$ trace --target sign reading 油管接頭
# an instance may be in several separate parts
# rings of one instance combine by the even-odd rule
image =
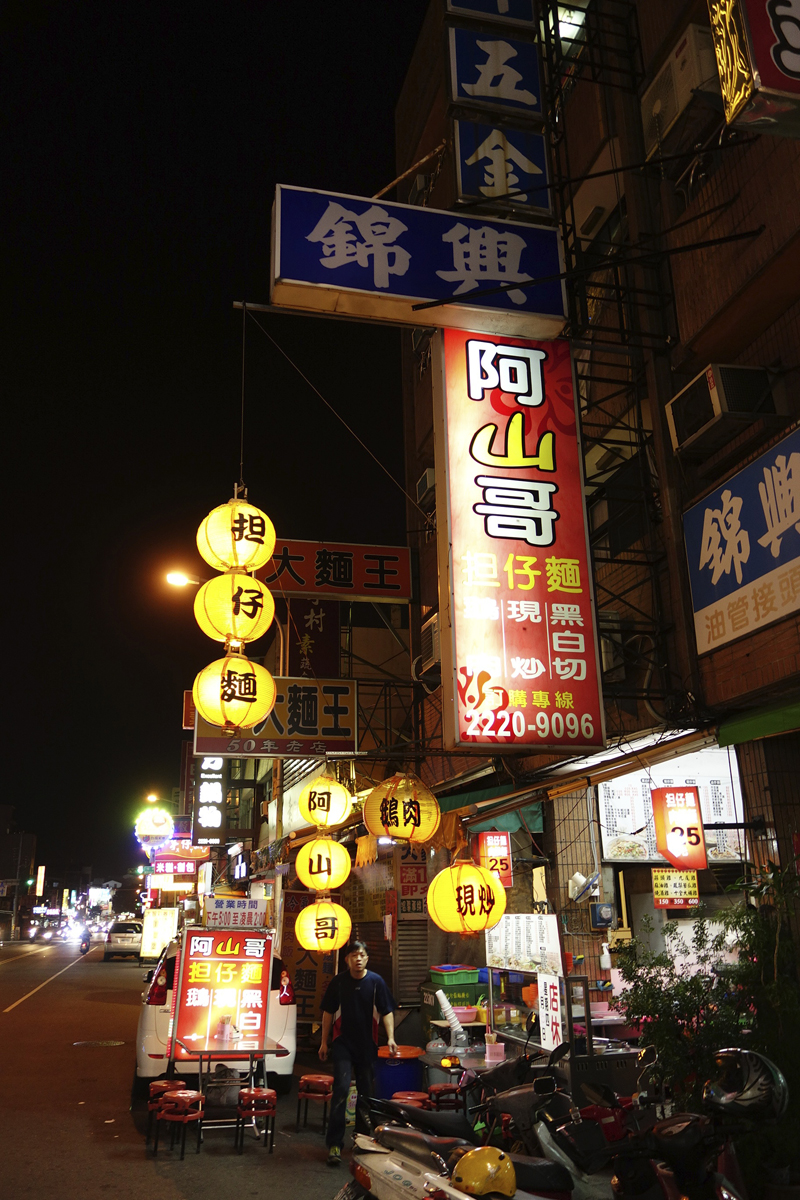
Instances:
[[[264,581],[276,595],[398,603],[407,603],[411,598],[410,550],[406,547],[296,541],[277,539],[272,558],[264,570]]]
[[[696,870],[679,870],[667,868],[651,868],[654,908],[674,908],[697,907],[699,903],[698,879]]]
[[[226,929],[219,931],[194,927],[184,929],[179,966],[170,1055],[173,1060],[186,1061],[192,1053],[211,1052],[232,1058],[265,1048],[268,1015],[273,931],[262,929]]]
[[[677,869],[704,870],[707,866],[703,824],[697,787],[688,786],[681,788],[655,788],[651,790],[656,841],[659,852]]]
[[[438,368],[433,378],[440,592],[439,632],[442,662],[444,732],[447,748],[492,747],[493,754],[526,746],[585,748],[604,745],[603,716],[580,455],[568,343],[490,338],[445,329],[442,342],[436,338]]]
[[[262,928],[265,924],[268,902],[266,898],[251,899],[219,896],[204,896],[204,925],[209,928],[236,928],[251,927]]]
[[[558,919],[554,914],[538,913],[505,914],[497,925],[485,933],[487,966],[508,970],[543,971],[563,976],[563,968],[558,928]]]
[[[709,0],[710,23],[719,74],[726,121],[757,128],[769,125],[772,131],[797,137],[800,129],[800,10],[789,0],[783,3],[779,0]]]
[[[479,200],[487,198],[522,208],[536,209],[548,214],[552,211],[551,190],[547,187],[548,179],[547,152],[544,135],[540,131],[459,120],[454,120],[454,136],[458,197],[465,200]]]
[[[540,1026],[540,1044],[543,1050],[550,1051],[555,1049],[562,1043],[560,987],[559,977],[538,971],[537,976]]]
[[[226,735],[220,727],[211,725],[198,716],[195,733],[195,755],[217,756],[221,759],[247,757],[320,757],[329,754],[352,752],[358,749],[358,717],[357,684],[355,680],[275,677],[277,691],[275,706],[267,718],[252,729],[240,729],[232,736]],[[197,818],[195,818],[195,839],[197,844]]]
[[[515,25],[533,28],[535,23],[532,0],[446,0],[446,10],[449,15],[477,18],[482,21],[499,22],[506,25]]]
[[[478,835],[477,843],[475,850],[478,864],[494,873],[505,888],[513,887],[513,874],[510,833],[502,831],[480,831]]]
[[[452,102],[459,105],[473,105],[482,109],[497,109],[506,114],[513,113],[542,120],[542,94],[537,46],[532,42],[511,38],[500,32],[488,34],[473,28],[455,26],[448,29],[448,44],[450,72],[450,93]]]
[[[520,336],[557,337],[564,327],[566,310],[560,238],[556,229],[364,198],[278,185],[274,204],[271,303],[292,309],[339,314],[419,326],[427,324]],[[442,302],[427,310],[414,307],[426,302]]]
[[[684,535],[689,571],[697,648],[702,655],[800,610],[800,430],[796,430],[752,462],[684,514]]]

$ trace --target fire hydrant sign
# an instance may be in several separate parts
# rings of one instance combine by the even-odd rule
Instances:
[[[561,1044],[562,1038],[560,988],[558,976],[538,972],[537,976],[539,1007],[540,1031],[540,1043],[543,1050],[551,1051]]]
[[[666,868],[652,868],[652,883],[655,908],[674,908],[695,907],[699,905],[698,879],[696,870],[682,871]]]
[[[179,1061],[187,1061],[195,1054],[210,1052],[225,1058],[263,1049],[265,1044],[271,974],[272,930],[216,930],[190,927],[184,931],[174,1016],[171,1057]]]
[[[706,870],[707,861],[703,825],[697,786],[685,786],[681,788],[652,788],[652,798],[657,850],[678,870]]]
[[[441,587],[440,623],[445,741],[447,748],[492,748],[493,754],[525,748],[584,749],[605,744],[593,596],[569,344],[501,339],[445,329],[439,348],[440,371],[434,372],[434,429],[437,471],[437,530]]]

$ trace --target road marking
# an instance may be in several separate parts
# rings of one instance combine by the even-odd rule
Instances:
[[[84,959],[88,955],[75,959],[64,968],[50,977],[30,992],[3,1010],[4,1014],[11,1011],[20,1004],[32,996],[47,984]]]
[[[15,957],[13,957],[0,961],[0,966],[13,962],[17,962],[21,959],[31,956],[35,954],[40,954],[44,952],[44,948],[29,951],[24,954],[20,954]]]

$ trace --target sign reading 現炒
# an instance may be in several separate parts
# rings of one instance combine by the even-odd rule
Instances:
[[[560,238],[555,228],[472,216],[429,208],[278,185],[274,204],[271,303],[292,309],[339,314],[419,326],[431,325],[543,338],[557,337],[564,327],[566,310]],[[431,309],[417,310],[415,306],[428,301],[446,301]]]
[[[552,211],[552,193],[548,186],[547,150],[544,135],[539,131],[461,120],[454,120],[455,159],[458,196],[464,200],[489,199],[515,207],[535,209],[547,214]]]
[[[666,868],[651,868],[654,908],[672,908],[697,907],[699,903],[698,877],[696,870],[681,870]]]
[[[489,338],[446,329],[436,343],[439,367],[434,376],[434,433],[437,469],[437,529],[440,579],[449,583],[441,589],[440,627],[444,730],[447,748],[490,747],[495,754],[525,746],[585,748],[604,745],[604,727],[583,488],[569,344]]]
[[[684,536],[689,572],[698,653],[705,654],[800,610],[800,430],[794,431],[684,513]]]
[[[406,547],[314,542],[278,539],[272,557],[264,570],[264,581],[276,595],[353,600],[372,602],[407,603],[411,598],[410,550]]]

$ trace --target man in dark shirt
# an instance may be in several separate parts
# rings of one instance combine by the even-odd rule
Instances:
[[[373,1066],[377,1055],[378,1017],[383,1019],[390,1053],[396,1053],[397,1047],[394,1037],[394,1000],[381,976],[367,970],[368,954],[364,941],[352,941],[345,954],[346,969],[331,981],[323,999],[322,1036],[318,1057],[325,1062],[330,1052],[334,1074],[333,1095],[326,1139],[329,1165],[339,1165],[345,1131],[347,1098],[353,1073],[358,1093],[356,1128],[363,1125],[365,1098],[373,1095]]]

